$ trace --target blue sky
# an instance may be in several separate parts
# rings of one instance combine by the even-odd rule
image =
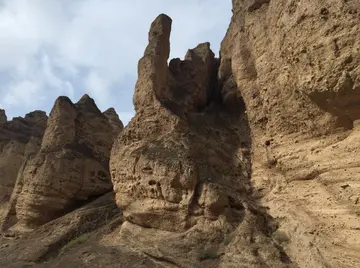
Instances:
[[[9,119],[15,116],[23,116],[30,111],[38,109],[49,112],[56,98],[61,95],[66,95],[76,102],[85,92],[94,98],[101,111],[114,106],[122,121],[126,124],[134,114],[132,98],[137,75],[137,62],[142,55],[147,44],[147,34],[151,23],[158,14],[165,13],[173,19],[171,42],[171,58],[178,57],[183,58],[188,48],[194,48],[198,43],[210,41],[212,50],[217,54],[231,18],[231,0],[79,0],[0,0],[0,108],[5,109]]]

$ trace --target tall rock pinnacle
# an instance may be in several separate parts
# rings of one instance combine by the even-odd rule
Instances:
[[[68,97],[60,97],[56,100],[49,117],[46,129],[39,152],[25,163],[19,174],[4,224],[3,229],[11,228],[20,231],[24,229],[33,229],[75,208],[78,201],[85,200],[91,197],[103,194],[111,190],[112,186],[110,179],[108,165],[110,151],[114,139],[117,135],[119,130],[114,130],[107,117],[103,115],[97,107],[93,99],[86,94],[74,105]]]
[[[144,54],[138,64],[138,76],[139,78],[136,84],[136,88],[134,96],[134,102],[135,110],[138,111],[141,109],[151,108],[155,105],[154,98],[161,94],[166,87],[168,69],[167,66],[167,61],[169,57],[170,49],[170,40],[169,42],[172,20],[167,15],[161,14],[152,23],[148,38],[149,42]]]

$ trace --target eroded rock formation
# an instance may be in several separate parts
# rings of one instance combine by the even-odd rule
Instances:
[[[24,160],[36,153],[40,147],[43,134],[45,130],[47,118],[46,113],[42,111],[36,111],[26,114],[25,118],[17,117],[10,121],[7,121],[7,117],[4,110],[0,110],[0,222],[2,212],[1,210],[5,209],[10,197],[15,184],[18,172]]]
[[[113,137],[116,138],[118,134],[122,131],[124,127],[122,122],[116,112],[114,108],[109,108],[103,113],[108,120],[113,130]]]
[[[220,59],[216,59],[207,42],[188,51],[184,60],[172,59],[169,63],[171,19],[162,13],[151,25],[148,45],[138,65],[138,79],[134,93],[135,116],[114,143],[111,153],[110,172],[118,207],[123,211],[123,217],[115,207],[110,193],[85,207],[47,224],[9,245],[0,246],[0,255],[8,257],[1,264],[19,266],[33,262],[40,267],[87,266],[132,267],[351,267],[360,267],[360,230],[359,161],[358,152],[360,144],[359,109],[359,44],[359,0],[296,1],[264,0],[233,0],[233,15],[230,26],[221,46]],[[66,98],[59,98],[51,114],[41,149],[20,173],[9,211],[8,226],[31,228],[43,223],[76,206],[78,201],[111,189],[107,165],[112,139],[123,126],[112,109],[101,114],[88,96],[74,105]],[[106,225],[101,232],[90,235],[90,239],[67,254],[57,256],[61,246],[80,229],[82,233],[93,230],[87,219],[96,221],[96,228]],[[27,239],[48,237],[41,244],[27,243]],[[65,234],[50,231],[65,225]],[[0,123],[7,120],[0,110]],[[105,214],[116,221],[108,224]],[[102,218],[97,220],[98,211],[87,209],[96,207]]]
[[[356,231],[360,223],[359,182],[358,131],[360,84],[360,40],[358,36],[360,28],[359,1],[285,1],[233,0],[233,14],[232,21],[221,47],[221,62],[219,70],[220,83],[235,85],[221,88],[224,98],[235,98],[242,97],[245,103],[251,132],[253,154],[252,161],[252,182],[262,199],[263,204],[269,207],[271,215],[280,219],[280,230],[288,235],[288,240],[283,246],[292,259],[301,267],[354,267],[360,265],[360,233]]]
[[[39,152],[25,163],[19,173],[15,189],[12,195],[9,208],[3,225],[3,229],[13,228],[19,230],[35,228],[77,207],[81,201],[103,194],[111,190],[112,186],[110,179],[108,165],[110,150],[114,139],[117,134],[115,129],[120,130],[121,121],[114,120],[116,112],[112,112],[112,121],[102,114],[93,101],[88,95],[84,95],[75,105],[66,97],[59,97],[56,101],[49,117],[46,129]]]
[[[188,51],[184,60],[174,59],[167,65],[170,48],[171,19],[165,15],[161,15],[152,23],[149,35],[149,43],[138,65],[139,78],[136,84],[134,99],[136,114],[114,145],[111,156],[110,169],[118,206],[123,210],[125,222],[122,226],[120,236],[128,245],[135,244],[148,254],[163,258],[182,267],[196,267],[199,263],[199,252],[210,245],[214,247],[217,254],[221,254],[221,244],[225,236],[233,232],[238,234],[232,260],[228,259],[225,267],[239,267],[240,260],[244,266],[261,266],[266,258],[275,267],[288,266],[287,260],[282,259],[281,252],[263,231],[266,225],[266,217],[249,198],[251,187],[249,181],[251,172],[249,155],[250,143],[250,135],[245,114],[239,111],[245,111],[244,107],[231,112],[224,106],[217,83],[218,62],[210,48],[209,43],[204,43]],[[239,98],[237,104],[244,105]]]

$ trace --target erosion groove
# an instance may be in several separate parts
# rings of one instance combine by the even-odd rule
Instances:
[[[232,0],[233,15],[227,32],[221,44],[220,57],[216,58],[209,42],[201,43],[187,51],[183,59],[169,59],[172,19],[161,13],[151,24],[146,48],[138,64],[138,75],[133,99],[135,115],[125,128],[112,107],[102,113],[90,97],[85,94],[76,104],[66,97],[58,97],[48,118],[44,112],[36,111],[8,122],[5,111],[0,110],[0,200],[2,227],[0,242],[0,267],[28,267],[187,267],[231,268],[252,267],[340,267],[360,267],[360,127],[360,38],[360,0],[289,1],[277,0]]]

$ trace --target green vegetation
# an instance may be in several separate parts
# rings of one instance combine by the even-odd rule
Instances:
[[[229,245],[232,241],[233,240],[233,236],[231,234],[227,235],[224,239],[223,242],[225,246]]]
[[[287,242],[290,240],[288,236],[285,232],[278,230],[274,232],[273,236],[274,240],[278,243],[282,243]]]
[[[86,233],[74,238],[61,248],[60,252],[60,256],[61,255],[67,251],[71,248],[73,247],[81,244],[88,240],[89,236],[90,238],[90,233]]]
[[[200,252],[199,256],[199,260],[201,261],[211,259],[217,259],[218,257],[217,251],[215,249],[211,248],[204,250]]]

